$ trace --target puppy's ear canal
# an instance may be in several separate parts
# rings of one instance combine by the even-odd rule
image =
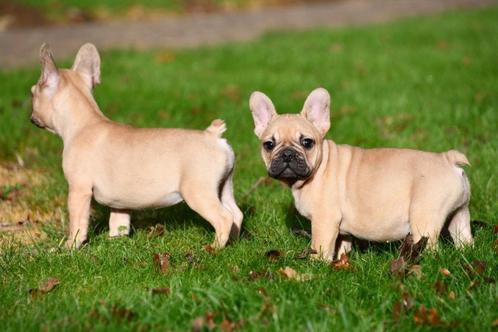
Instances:
[[[317,88],[310,93],[305,102],[301,115],[310,121],[319,131],[323,137],[327,133],[330,127],[330,101],[331,99],[328,91],[323,88]]]
[[[38,84],[45,89],[49,94],[54,93],[58,85],[60,79],[59,72],[53,59],[52,54],[48,45],[45,43],[41,46],[39,54],[41,66],[41,75]]]
[[[255,127],[254,131],[257,137],[261,137],[264,131],[267,127],[272,118],[277,115],[275,108],[272,102],[265,94],[258,91],[256,91],[251,94],[249,104],[252,114],[254,121]]]
[[[92,88],[96,85],[100,83],[100,57],[96,47],[90,43],[85,43],[79,50],[76,56],[72,69],[79,72],[89,87]]]

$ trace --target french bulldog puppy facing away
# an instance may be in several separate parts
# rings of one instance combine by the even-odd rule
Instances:
[[[408,149],[383,148],[369,149],[337,144],[324,138],[330,127],[330,95],[324,88],[318,88],[309,95],[300,114],[277,114],[271,100],[261,92],[254,92],[250,98],[250,107],[255,125],[255,133],[262,143],[262,156],[270,176],[286,183],[291,187],[297,210],[312,222],[312,248],[318,253],[313,257],[332,261],[337,250],[337,257],[351,249],[351,236],[374,241],[402,240],[408,233],[412,233],[414,241],[418,242],[423,235],[428,237],[428,246],[434,248],[441,230],[446,226],[456,245],[461,246],[474,243],[471,233],[469,214],[470,184],[461,166],[469,165],[467,158],[460,152],[453,150],[441,153],[426,152]]]
[[[100,57],[94,45],[86,44],[81,47],[71,69],[57,69],[48,47],[45,43],[40,50],[40,58],[42,67],[40,80],[31,88],[33,107],[31,121],[36,125],[60,136],[64,142],[63,157],[63,170],[69,186],[68,206],[70,223],[67,247],[78,249],[87,238],[91,197],[101,204],[111,207],[109,225],[110,237],[128,235],[130,228],[130,210],[137,209],[166,207],[184,201],[214,227],[216,234],[214,245],[219,248],[224,247],[230,235],[238,236],[243,217],[234,199],[232,185],[232,176],[235,158],[233,151],[227,141],[220,137],[226,128],[222,120],[214,120],[206,130],[170,129],[141,129],[113,122],[103,115],[92,95],[92,88],[100,82]]]

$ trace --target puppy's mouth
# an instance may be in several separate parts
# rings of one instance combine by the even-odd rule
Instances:
[[[45,127],[41,122],[40,120],[35,117],[31,117],[30,119],[31,123],[32,123],[36,126],[41,129],[44,129]]]
[[[308,178],[311,174],[311,170],[308,166],[306,162],[304,157],[298,152],[290,148],[286,148],[279,153],[271,162],[268,172],[269,176],[277,179],[287,181],[285,182],[292,181],[291,182]]]

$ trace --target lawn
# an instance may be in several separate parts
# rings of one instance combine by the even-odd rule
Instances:
[[[80,251],[68,252],[59,247],[67,227],[66,195],[68,190],[61,169],[62,140],[35,127],[28,121],[30,112],[29,87],[38,79],[39,67],[0,72],[0,157],[3,173],[15,172],[22,182],[2,186],[2,206],[17,204],[28,210],[15,212],[39,219],[43,238],[31,244],[17,245],[6,232],[0,232],[0,331],[58,330],[188,330],[193,326],[200,328],[297,331],[386,330],[412,331],[430,328],[487,331],[498,324],[497,258],[498,182],[496,167],[498,160],[498,8],[466,12],[454,12],[428,18],[415,18],[388,24],[331,30],[321,29],[305,32],[275,32],[255,41],[192,50],[114,51],[103,53],[102,83],[94,92],[102,111],[113,120],[141,126],[205,128],[216,116],[224,119],[229,127],[225,135],[236,152],[235,196],[245,215],[242,238],[217,253],[205,249],[215,235],[207,223],[183,205],[156,211],[135,212],[132,237],[108,241],[107,236],[107,209],[94,205],[90,242]],[[290,191],[274,181],[262,181],[259,186],[252,186],[265,173],[248,106],[249,93],[257,89],[269,94],[280,112],[299,112],[307,94],[316,86],[324,86],[333,94],[332,129],[327,136],[335,141],[367,147],[391,146],[443,151],[455,148],[465,153],[472,164],[467,170],[472,186],[471,212],[476,246],[460,251],[444,240],[439,251],[423,253],[420,263],[421,269],[402,278],[390,274],[390,262],[398,256],[399,243],[356,245],[349,258],[349,269],[337,269],[321,263],[295,257],[309,246],[309,239],[292,229],[309,229],[309,223],[294,212]],[[169,268],[164,274],[154,265],[153,253],[170,253]],[[285,278],[278,270],[287,266],[307,276],[309,280],[299,281]],[[35,290],[49,278],[57,278],[60,284],[47,293]],[[26,168],[12,166],[21,158]],[[269,250],[279,250],[277,255],[265,255]],[[71,61],[57,61],[64,66]],[[7,218],[3,209],[0,218]]]

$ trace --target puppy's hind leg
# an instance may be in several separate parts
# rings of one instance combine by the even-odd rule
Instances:
[[[338,246],[337,253],[337,257],[335,258],[340,259],[342,255],[343,254],[347,254],[351,251],[352,247],[352,240],[351,236],[341,235],[339,235],[337,241],[336,246]]]
[[[188,206],[195,211],[210,223],[215,228],[216,236],[213,246],[218,248],[222,248],[227,244],[234,219],[232,213],[223,205],[218,196],[217,190],[213,188],[210,192],[204,183],[203,191],[199,189],[203,186],[194,186],[195,190],[187,190],[182,192],[183,197]]]
[[[460,248],[464,246],[473,244],[473,239],[471,231],[470,220],[470,215],[468,205],[466,204],[458,209],[453,215],[448,225],[448,230],[453,241],[456,247]]]
[[[230,211],[233,216],[234,221],[230,233],[230,238],[234,239],[238,237],[240,233],[243,219],[243,215],[236,203],[233,192],[233,185],[232,174],[230,174],[224,184],[222,189],[221,196],[221,200],[223,205]]]
[[[415,209],[413,207],[410,212],[410,228],[414,243],[417,243],[423,237],[428,237],[427,248],[431,250],[436,250],[438,246],[438,239],[444,224],[447,213],[442,213],[439,211],[435,211],[428,208],[419,207]]]
[[[129,235],[130,229],[130,214],[122,210],[112,209],[111,212],[109,222],[109,237],[111,238]]]

